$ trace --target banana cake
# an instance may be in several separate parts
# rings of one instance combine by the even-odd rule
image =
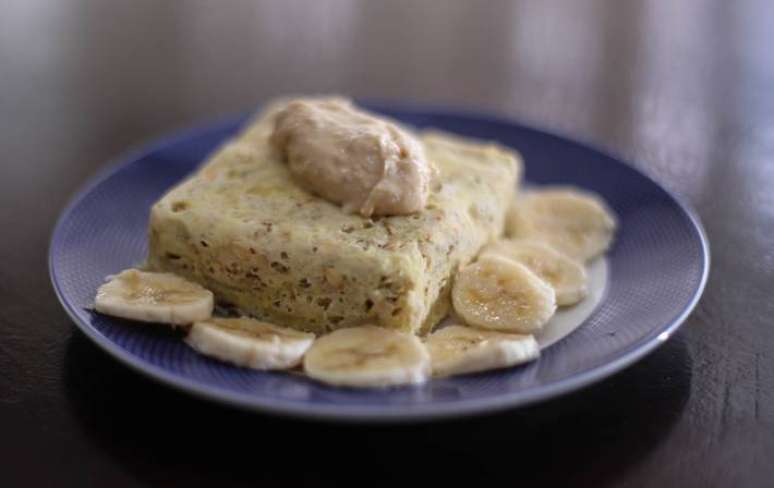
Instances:
[[[318,334],[341,328],[369,324],[418,333],[429,332],[450,308],[450,281],[458,268],[472,260],[483,246],[502,234],[506,211],[513,198],[522,163],[516,153],[495,144],[465,139],[438,132],[425,132],[417,135],[437,171],[425,208],[409,215],[371,216],[350,213],[296,184],[284,158],[270,142],[275,124],[272,109],[257,117],[241,134],[218,149],[195,174],[169,191],[152,207],[149,228],[149,268],[177,273],[213,291],[218,302],[260,319]]]

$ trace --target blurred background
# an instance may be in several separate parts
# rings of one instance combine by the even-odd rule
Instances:
[[[359,97],[449,105],[505,114],[528,123],[601,144],[631,160],[644,161],[669,185],[672,178],[679,178],[678,189],[695,197],[706,177],[699,162],[718,155],[715,141],[728,140],[730,126],[744,131],[745,119],[771,117],[771,107],[758,103],[771,88],[774,71],[771,55],[774,1],[632,1],[568,0],[492,1],[428,0],[396,1],[196,1],[4,0],[0,16],[0,145],[25,159],[9,163],[13,178],[34,178],[39,184],[72,185],[89,175],[100,164],[129,147],[178,128],[248,109],[270,97],[285,93],[337,92]],[[53,174],[43,180],[34,172],[43,165]]]
[[[489,112],[595,144],[620,155],[686,198],[703,219],[711,243],[714,267],[702,303],[680,333],[642,363],[585,392],[531,409],[458,424],[451,431],[429,427],[383,431],[363,440],[360,431],[318,426],[308,436],[319,438],[318,452],[325,452],[325,439],[345,434],[361,464],[394,476],[389,449],[403,449],[408,438],[418,461],[429,451],[472,460],[485,444],[489,455],[476,458],[477,467],[494,473],[510,462],[514,434],[524,441],[516,457],[532,467],[531,478],[575,485],[679,486],[758,485],[771,480],[774,422],[774,373],[771,287],[774,271],[774,0],[484,0],[278,0],[274,1],[204,0],[0,0],[0,227],[8,232],[0,247],[0,432],[16,432],[0,445],[28,462],[12,465],[24,476],[82,475],[87,458],[89,473],[113,487],[142,480],[221,479],[237,470],[226,451],[211,470],[196,444],[198,434],[224,446],[231,436],[216,423],[193,435],[186,418],[211,416],[236,431],[249,422],[255,432],[287,438],[281,448],[296,450],[295,440],[311,431],[286,421],[242,414],[194,400],[151,383],[108,358],[76,331],[51,292],[46,269],[47,248],[54,222],[71,194],[110,159],[172,131],[252,109],[271,97],[287,93],[337,93],[377,100],[437,105]],[[338,474],[329,454],[312,463],[312,473]],[[253,461],[247,453],[240,457],[242,479],[253,481]],[[136,407],[139,413],[116,422],[111,413]],[[138,406],[137,392],[158,401]],[[38,470],[38,460],[45,459],[52,471]],[[475,442],[460,446],[460,435]],[[562,471],[551,464],[561,458]]]

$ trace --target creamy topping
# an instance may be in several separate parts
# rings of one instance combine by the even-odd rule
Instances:
[[[271,141],[283,154],[296,181],[306,189],[328,200],[342,205],[346,212],[358,212],[364,216],[408,214],[422,210],[427,202],[433,170],[425,155],[423,145],[410,134],[393,123],[358,109],[348,100],[337,98],[301,99],[292,101],[283,109],[277,112]]]

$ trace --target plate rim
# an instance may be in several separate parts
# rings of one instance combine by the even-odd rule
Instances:
[[[565,395],[606,378],[624,369],[645,356],[669,339],[685,321],[699,302],[706,287],[711,265],[710,247],[706,232],[695,210],[682,198],[645,171],[598,145],[535,125],[521,123],[516,119],[496,114],[488,114],[461,108],[450,108],[421,104],[396,104],[372,100],[363,102],[367,107],[409,114],[429,114],[461,118],[480,123],[506,124],[563,140],[602,155],[624,165],[665,192],[686,216],[698,235],[702,252],[702,273],[699,283],[685,307],[673,320],[660,328],[660,333],[634,349],[613,360],[555,382],[524,391],[506,393],[490,398],[462,400],[440,405],[432,404],[396,408],[388,405],[372,406],[292,403],[273,398],[234,392],[218,386],[203,385],[194,380],[171,373],[158,366],[142,361],[109,340],[88,324],[82,322],[62,293],[54,265],[54,246],[65,222],[77,206],[94,188],[138,159],[162,148],[206,132],[217,126],[240,121],[253,112],[246,112],[218,118],[161,136],[148,143],[137,145],[111,160],[76,190],[60,213],[49,239],[48,258],[49,277],[57,298],[65,311],[78,328],[99,347],[121,363],[155,381],[199,398],[249,411],[267,413],[281,416],[352,423],[399,422],[414,422],[469,416],[525,406]]]

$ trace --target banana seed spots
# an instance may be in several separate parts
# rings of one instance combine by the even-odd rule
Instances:
[[[354,367],[365,367],[389,361],[391,356],[395,355],[398,351],[398,345],[392,342],[384,343],[373,342],[366,347],[356,349],[349,347],[343,347],[333,350],[329,360],[326,361],[326,368],[334,371],[341,370],[348,370]]]
[[[115,277],[117,285],[123,288],[123,295],[125,299],[140,304],[174,303],[179,304],[192,302],[201,298],[202,289],[197,285],[176,277],[168,275],[160,275],[149,273],[141,273],[136,270],[128,270]]]
[[[549,264],[547,264],[533,270],[542,278],[552,284],[556,284],[560,281],[561,277],[560,271],[556,267]]]
[[[200,296],[199,292],[194,292],[182,290],[160,289],[146,286],[133,291],[126,297],[131,301],[144,304],[173,303],[179,304],[192,302],[198,300]]]
[[[449,352],[454,351],[458,351],[463,352],[475,348],[485,346],[487,340],[480,336],[475,337],[455,337],[442,343],[441,347]]]
[[[309,334],[304,333],[293,330],[280,327],[248,318],[237,318],[233,319],[211,319],[208,323],[229,333],[243,337],[247,337],[269,342],[276,343],[286,340],[303,339],[307,338]]]

